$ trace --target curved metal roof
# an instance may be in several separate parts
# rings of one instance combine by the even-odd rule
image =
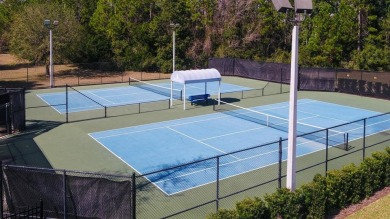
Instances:
[[[212,81],[220,81],[221,79],[221,75],[217,69],[212,68],[210,69],[188,70],[182,71],[174,71],[172,75],[171,76],[171,81],[172,81],[184,84],[193,83],[205,82]]]

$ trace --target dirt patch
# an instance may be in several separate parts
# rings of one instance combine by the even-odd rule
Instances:
[[[26,60],[19,59],[14,56],[10,54],[0,54],[0,65],[14,65],[28,63],[28,61]]]
[[[55,87],[69,85],[73,86],[101,84],[120,83],[124,83],[128,82],[130,77],[140,80],[147,80],[166,79],[170,78],[170,74],[167,74],[155,72],[140,72],[117,70],[112,63],[84,63],[80,64],[72,64],[54,65],[54,81]],[[8,54],[0,54],[0,87],[23,87],[27,89],[33,89],[48,88],[50,85],[50,79],[45,65],[33,65],[23,60],[18,59],[12,55]]]

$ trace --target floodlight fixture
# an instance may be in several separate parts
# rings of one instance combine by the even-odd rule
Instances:
[[[275,8],[278,12],[282,12],[284,13],[288,11],[288,10],[292,10],[293,8],[288,0],[272,0],[272,2]]]
[[[297,13],[301,13],[310,14],[312,12],[313,8],[312,0],[295,0],[295,12]]]
[[[53,25],[56,26],[58,26],[58,22],[59,23],[56,19],[54,22],[53,20]]]
[[[181,24],[176,23],[170,23],[170,27],[174,29],[181,26],[179,25]]]
[[[46,27],[50,27],[51,22],[49,21],[51,20],[44,20],[44,26]]]

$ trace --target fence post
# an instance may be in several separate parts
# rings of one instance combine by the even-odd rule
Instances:
[[[325,165],[325,176],[327,176],[328,166],[328,156],[329,140],[329,130],[327,127],[326,132],[326,156],[325,160],[326,158]]]
[[[10,113],[11,106],[10,108],[10,103],[6,103],[5,106],[5,116],[6,124],[7,134],[11,134],[12,132],[11,127],[12,129],[11,122],[12,122],[10,116],[11,111]]]
[[[279,143],[279,150],[278,167],[278,187],[279,189],[282,188],[282,178],[281,180],[282,176],[282,139],[280,136]]]
[[[366,118],[364,118],[363,123],[364,123],[363,126],[363,160],[365,159],[365,155],[366,143]]]
[[[338,70],[339,69],[335,68],[335,79],[334,86],[335,86],[334,90],[338,92],[339,92],[338,76]]]
[[[40,199],[40,219],[43,219],[43,210],[44,212],[43,205],[43,201],[44,200]]]
[[[28,86],[29,78],[29,63],[27,63],[27,68],[26,75],[27,73],[26,78],[26,82]]]
[[[66,123],[68,123],[68,105],[69,107],[68,102],[68,86],[66,83]]]
[[[130,211],[131,215],[131,219],[136,219],[136,180],[135,173],[134,171],[131,177],[131,213]]]
[[[281,71],[279,72],[281,73],[280,76],[280,94],[284,93],[283,92],[283,85],[282,87],[283,83],[283,68],[280,68]]]
[[[216,212],[218,212],[219,208],[219,173],[220,175],[219,170],[220,172],[219,168],[220,164],[219,166],[220,159],[219,161],[219,155],[217,158],[217,164],[216,164],[217,166],[216,171],[217,169],[216,176]]]
[[[0,193],[1,197],[0,212],[0,218],[3,218],[3,164],[1,159],[0,162],[0,170],[1,168],[0,172],[1,176],[0,174]]]
[[[64,189],[63,198],[63,202],[65,203],[63,203],[64,219],[68,218],[67,217],[67,202],[66,187],[66,172],[64,169],[63,174],[63,191]]]
[[[235,74],[235,63],[236,59],[234,57],[233,60],[233,73],[232,71],[234,77]]]

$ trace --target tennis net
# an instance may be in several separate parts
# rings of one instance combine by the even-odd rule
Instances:
[[[132,86],[138,87],[145,90],[149,91],[165,96],[170,97],[171,93],[171,89],[167,87],[162,86],[155,84],[153,84],[130,77],[129,80],[129,85]],[[173,98],[177,99],[182,100],[182,90],[176,89],[174,89],[172,90]]]
[[[216,102],[214,105],[214,111],[220,112],[228,115],[269,127],[288,133],[289,120],[284,118],[272,115],[236,105],[222,101],[219,106]],[[330,146],[336,147],[344,150],[348,150],[348,133],[332,129],[329,129],[300,122],[297,122],[297,131],[298,137],[300,137],[326,145],[327,144]],[[328,130],[328,134],[326,135],[326,130]]]

